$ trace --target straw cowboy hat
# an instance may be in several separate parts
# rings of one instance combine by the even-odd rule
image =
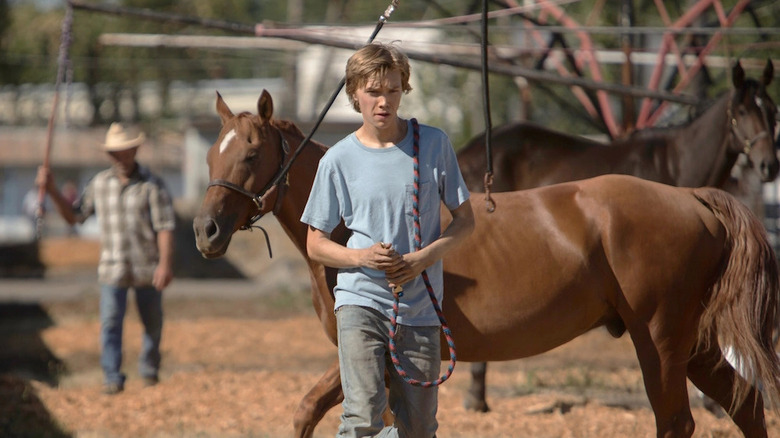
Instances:
[[[103,145],[104,150],[109,152],[126,150],[135,147],[139,146],[145,141],[145,135],[141,132],[136,138],[131,138],[120,123],[112,123],[106,135],[106,139]]]

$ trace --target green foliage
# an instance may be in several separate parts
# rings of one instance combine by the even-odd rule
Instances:
[[[59,29],[62,15],[56,11],[41,13],[31,4],[20,4],[8,10],[3,21],[2,56],[0,56],[0,69],[3,83],[18,84],[29,82],[51,82],[55,76],[56,67],[49,62],[53,53],[55,60],[59,49]]]
[[[101,45],[98,38],[105,33],[146,33],[172,35],[236,35],[232,33],[191,24],[153,21],[80,10],[75,10],[70,54],[74,81],[86,83],[95,107],[121,91],[136,95],[142,83],[158,83],[164,101],[168,87],[173,81],[195,82],[204,79],[234,79],[284,76],[290,64],[290,55],[280,51],[189,48],[148,48]],[[116,1],[94,0],[97,4],[118,5],[158,12],[252,25],[258,22],[280,27],[314,24],[374,25],[391,0],[120,0]],[[0,85],[51,84],[55,79],[64,6],[46,10],[37,10],[35,2],[12,2],[0,0]],[[420,94],[419,104],[438,108],[430,122],[445,127],[453,138],[453,144],[460,144],[484,129],[480,73],[431,64],[414,94]],[[569,88],[560,85],[530,83],[531,120],[562,131],[591,134],[603,133],[605,129],[588,116]],[[418,21],[480,12],[480,4],[465,0],[403,0],[389,22]],[[511,77],[490,75],[491,115],[494,126],[521,118],[525,114],[521,102],[521,91]],[[742,57],[765,59],[774,56],[777,50],[777,34],[762,36],[742,34],[725,36],[710,54],[731,59]],[[559,6],[575,21],[585,26],[619,26],[620,2],[585,0]],[[755,14],[742,13],[735,27],[754,28],[756,19],[762,27],[780,27],[780,1],[757,0],[749,4]],[[509,47],[519,44],[522,19],[515,16],[490,21],[490,43]],[[663,28],[667,25],[657,10],[657,2],[650,0],[634,0],[635,26]],[[457,45],[479,43],[478,23],[465,26],[446,26],[438,43]],[[622,38],[618,32],[595,31],[590,34],[595,49],[620,50]],[[729,87],[729,69],[709,68],[714,83],[707,86],[708,98]],[[601,64],[603,82],[621,83],[620,66]],[[673,22],[684,13],[690,2],[662,2]],[[514,60],[516,64],[532,68],[540,55],[536,53]],[[563,38],[569,48],[580,47],[579,35],[563,31]],[[718,23],[711,7],[696,26]],[[681,49],[708,41],[709,35],[697,41],[675,40]],[[634,38],[636,48],[661,34]],[[726,12],[737,4],[737,0],[723,0]],[[97,122],[117,115],[98,112]],[[641,86],[648,78],[635,74],[635,83]],[[613,96],[614,111],[620,113],[620,100]],[[547,16],[548,24],[561,25],[551,16]],[[671,78],[669,82],[674,86],[680,78]],[[770,87],[770,94],[777,93],[778,87]],[[463,113],[455,116],[453,108]],[[590,77],[587,67],[582,70]]]
[[[10,8],[7,0],[0,0],[0,53],[7,52],[7,47],[6,42],[9,37],[9,28],[11,24]],[[0,58],[0,82],[11,82],[13,75],[9,65]]]

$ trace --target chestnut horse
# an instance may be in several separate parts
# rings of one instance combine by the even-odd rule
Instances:
[[[494,162],[494,178],[491,190],[497,192],[521,190],[608,174],[626,174],[675,186],[692,187],[711,186],[723,188],[747,202],[746,188],[727,180],[740,154],[745,154],[750,172],[749,177],[760,178],[762,182],[774,181],[780,168],[773,143],[776,106],[765,90],[773,78],[773,64],[768,60],[760,81],[748,78],[738,61],[732,69],[732,91],[724,94],[700,116],[685,126],[647,129],[634,132],[631,136],[606,144],[578,136],[557,132],[533,123],[518,122],[498,127],[493,134],[491,142]],[[458,160],[465,181],[471,191],[482,191],[486,162],[484,135],[474,138],[458,151]],[[484,412],[488,410],[485,394],[486,363],[474,363],[471,367],[472,380],[464,401],[464,408]]]
[[[730,412],[731,418],[747,437],[767,437],[762,396],[773,403],[780,398],[780,362],[772,349],[772,333],[777,318],[780,289],[777,264],[761,224],[749,210],[725,192],[709,188],[678,188],[627,176],[609,175],[587,180],[494,195],[500,208],[491,214],[475,204],[476,227],[471,237],[444,259],[445,281],[444,313],[455,337],[458,357],[465,361],[495,361],[516,359],[546,352],[596,327],[605,326],[614,334],[629,332],[635,347],[659,437],[690,437],[694,429],[686,385],[686,377]],[[327,148],[314,142],[297,151],[304,136],[292,122],[274,119],[272,97],[264,90],[258,101],[258,114],[233,114],[218,93],[216,106],[223,126],[207,157],[211,181],[193,224],[198,249],[206,259],[223,256],[234,233],[271,211],[307,261],[311,275],[313,304],[328,338],[336,343],[336,326],[333,308],[336,271],[310,260],[305,249],[307,227],[300,220],[320,160]],[[324,414],[342,400],[338,361],[334,362],[301,402],[295,416],[295,436],[309,437]],[[719,343],[733,345],[742,362],[751,364],[753,373],[743,380],[723,358]],[[331,234],[336,241],[345,242],[347,231],[342,225]]]

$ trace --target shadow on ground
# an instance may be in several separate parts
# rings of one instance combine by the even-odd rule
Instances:
[[[72,436],[60,428],[53,419],[43,404],[35,394],[28,380],[9,375],[0,374],[0,436],[9,437],[31,437],[68,438]]]
[[[35,278],[43,278],[53,273],[75,268],[86,269],[96,273],[99,255],[99,242],[94,239],[83,239],[77,236],[57,236],[28,242],[10,243],[0,242],[0,278],[16,278],[20,279]],[[243,279],[247,276],[226,258],[206,260],[195,247],[195,237],[192,225],[193,214],[187,211],[183,211],[176,214],[174,273],[177,278],[210,278]],[[74,261],[74,244],[81,250],[78,262]]]
[[[42,381],[53,386],[57,385],[59,376],[65,371],[64,363],[50,351],[41,338],[40,331],[54,324],[45,310],[38,304],[0,303],[0,437],[50,437],[57,438],[70,436],[55,423],[43,404],[38,398],[30,383],[33,380]]]
[[[0,278],[41,278],[45,271],[45,267],[40,261],[38,241],[31,242],[9,243],[0,243]]]
[[[195,236],[192,224],[194,215],[187,213],[177,212],[177,216],[175,236],[175,256],[174,273],[177,278],[231,278],[236,279],[247,278],[244,274],[225,258],[206,260],[197,249],[195,245]]]

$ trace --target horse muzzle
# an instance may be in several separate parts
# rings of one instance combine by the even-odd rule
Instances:
[[[199,215],[193,219],[193,228],[195,236],[196,246],[204,258],[208,259],[212,259],[220,257],[224,255],[229,245],[232,235],[232,227],[226,227],[222,225],[212,217]]]
[[[759,166],[759,172],[763,183],[770,182],[774,181],[777,177],[780,170],[780,163],[778,160],[768,161],[762,161]]]

